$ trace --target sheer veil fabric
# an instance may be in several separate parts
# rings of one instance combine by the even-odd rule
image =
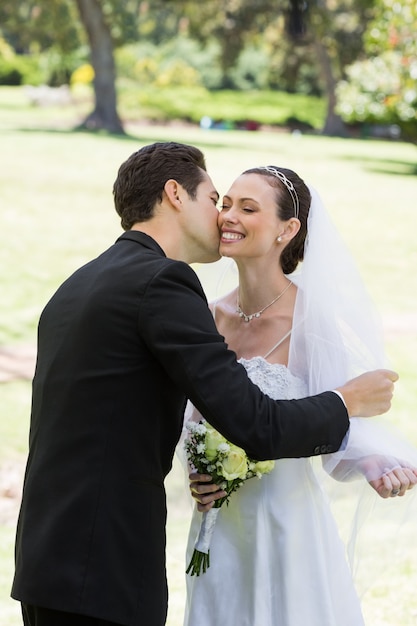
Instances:
[[[298,286],[288,364],[291,372],[305,380],[310,394],[337,387],[349,379],[371,369],[390,367],[385,354],[381,319],[363,282],[359,271],[346,245],[327,212],[316,190],[309,186],[312,198],[308,221],[308,237],[306,242],[304,260],[290,278]],[[393,532],[401,534],[401,530],[414,523],[417,516],[417,497],[416,488],[400,499],[382,500],[364,479],[372,480],[399,466],[399,461],[417,467],[417,450],[383,417],[370,419],[352,418],[349,433],[341,449],[336,453],[322,456],[322,464],[326,473],[339,481],[355,481],[355,489],[350,508],[351,519],[350,528],[346,528],[344,539],[347,545],[347,555],[359,594],[363,594],[375,581],[362,574],[361,565],[367,553],[378,548],[368,542],[373,535],[372,529],[379,519],[389,519]],[[338,486],[334,481],[324,480],[331,502],[335,502],[338,496]],[[371,456],[372,464],[366,462]]]
[[[352,257],[325,209],[317,192],[310,187],[312,199],[308,220],[308,235],[306,243],[304,260],[290,278],[298,287],[294,316],[288,368],[292,373],[305,381],[310,395],[340,386],[348,380],[368,370],[389,367],[384,352],[383,337],[381,321]],[[349,480],[365,476],[369,481],[379,478],[385,473],[399,466],[399,462],[417,466],[417,450],[390,428],[382,425],[382,419],[358,419],[353,417],[345,447],[338,452],[323,457],[323,465],[326,471],[338,480]],[[365,462],[365,458],[373,457],[373,464]]]

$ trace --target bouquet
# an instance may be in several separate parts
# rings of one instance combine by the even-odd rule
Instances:
[[[204,513],[199,533],[191,560],[186,571],[187,574],[199,576],[201,572],[205,573],[210,564],[209,545],[220,508],[224,503],[228,504],[231,494],[243,485],[246,480],[254,477],[261,478],[263,474],[271,472],[275,465],[275,461],[256,461],[247,457],[246,452],[242,449],[229,442],[204,419],[199,422],[188,421],[186,425],[188,435],[184,442],[186,454],[189,462],[198,473],[209,474],[212,478],[213,482],[217,484],[226,492],[226,496],[214,502],[213,508]]]

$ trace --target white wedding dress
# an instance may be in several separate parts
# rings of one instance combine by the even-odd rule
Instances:
[[[364,622],[342,543],[325,494],[316,477],[309,459],[278,459],[272,473],[246,482],[220,510],[210,545],[210,566],[206,573],[199,576],[187,576],[187,602],[184,626],[363,626]],[[293,376],[286,366],[268,363],[262,356],[248,360],[240,359],[251,379],[267,394],[274,399],[293,399],[308,395],[304,382]],[[200,526],[202,515],[195,509],[190,530],[187,551],[187,565],[191,557]]]

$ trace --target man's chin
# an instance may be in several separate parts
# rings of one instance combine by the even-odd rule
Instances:
[[[213,263],[221,259],[221,256],[219,252],[218,251],[210,255],[206,255],[204,259],[197,261],[200,263],[206,264],[211,263]]]

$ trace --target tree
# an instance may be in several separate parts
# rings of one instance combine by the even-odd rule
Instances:
[[[414,0],[400,0],[396,2],[389,0],[378,0],[374,19],[369,25],[365,39],[368,58],[360,60],[350,66],[347,71],[347,79],[340,84],[338,90],[340,112],[348,122],[363,122],[395,125],[401,129],[404,136],[415,141],[417,137],[417,40],[415,34],[417,30],[417,6]]]
[[[77,48],[80,44],[79,31],[74,10],[71,2],[58,0],[5,0],[0,3],[0,32],[17,53],[24,54],[29,54],[34,50],[43,51],[53,47],[65,54]]]
[[[0,35],[7,43],[21,60],[35,64],[41,55],[42,59],[38,73],[40,78],[49,85],[58,85],[68,82],[80,45],[80,28],[75,9],[72,2],[57,0],[21,0],[17,3],[13,0],[3,0],[0,4]]]
[[[321,78],[320,89],[325,93],[328,103],[326,120],[322,132],[328,135],[346,135],[345,126],[336,109],[336,84],[344,75],[344,67],[355,59],[363,48],[363,36],[367,22],[372,16],[373,0],[287,0],[275,2],[264,0],[227,0],[223,2],[206,2],[202,5],[191,2],[184,2],[184,14],[190,19],[190,35],[206,41],[214,36],[220,43],[223,74],[223,87],[232,87],[233,66],[244,46],[251,44],[268,48],[272,66],[274,59],[280,58],[279,76],[276,81],[278,88],[280,82],[288,86],[295,83],[295,76],[307,65],[317,67]]]
[[[345,126],[337,109],[337,99],[336,90],[338,81],[343,78],[346,65],[356,58],[363,48],[363,38],[366,26],[372,15],[372,7],[374,0],[311,0],[307,7],[304,18],[305,25],[303,30],[302,41],[309,46],[313,57],[317,59],[321,74],[323,86],[327,101],[327,109],[326,120],[321,133],[332,136],[346,136]]]
[[[0,6],[0,33],[11,44],[15,51],[21,54],[29,54],[33,52],[48,53],[55,65],[49,69],[48,83],[53,85],[67,82],[74,67],[70,58],[75,50],[79,50],[83,39],[88,41],[92,65],[95,73],[94,84],[95,106],[81,126],[90,129],[103,129],[116,133],[123,133],[123,128],[117,112],[115,80],[114,47],[137,36],[135,18],[140,1],[135,0],[75,0],[31,0],[19,0],[17,8],[14,0],[3,0]]]
[[[203,3],[197,3],[191,0],[176,0],[167,4],[182,6],[182,14],[186,21],[185,27],[189,36],[206,45],[214,40],[218,43],[220,51],[219,56],[219,62],[222,76],[220,88],[225,89],[236,87],[231,72],[240,54],[246,45],[254,40],[267,27],[268,23],[282,13],[282,8],[287,5],[287,0],[272,1],[268,0],[217,0],[207,0]]]
[[[87,33],[91,55],[91,63],[94,70],[94,83],[95,105],[94,109],[80,126],[92,130],[104,129],[113,133],[124,134],[123,126],[117,111],[117,102],[115,82],[115,68],[112,37],[110,29],[106,21],[102,6],[98,0],[76,0],[82,22]]]

